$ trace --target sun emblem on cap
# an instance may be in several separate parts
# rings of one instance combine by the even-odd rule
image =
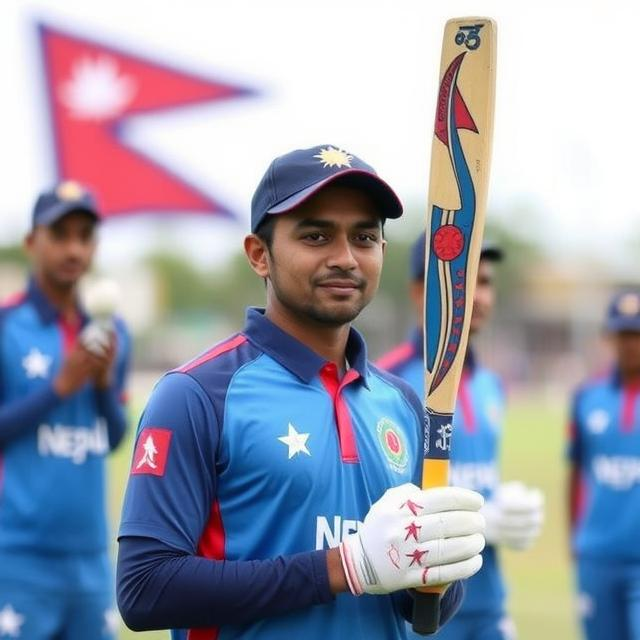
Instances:
[[[619,301],[617,307],[620,313],[626,316],[634,316],[640,314],[640,298],[637,294],[633,293],[628,293],[623,296]]]
[[[59,198],[64,201],[77,200],[81,198],[84,192],[83,188],[75,181],[65,181],[59,185],[56,189],[56,193]]]
[[[351,167],[350,163],[353,156],[342,150],[330,146],[322,149],[318,154],[312,157],[317,158],[323,163],[324,168],[331,167]]]

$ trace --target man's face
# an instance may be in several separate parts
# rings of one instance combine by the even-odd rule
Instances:
[[[277,304],[299,318],[330,326],[340,326],[351,322],[370,301],[377,290],[381,273],[385,243],[382,236],[381,218],[371,198],[364,192],[351,188],[329,185],[290,213],[277,216],[270,252],[265,246],[259,266],[251,259],[254,270],[267,280],[268,304]]]
[[[479,265],[475,293],[473,303],[473,310],[470,325],[470,333],[473,335],[482,329],[492,312],[495,302],[494,271],[494,264],[491,260],[481,259]],[[416,314],[418,327],[423,327],[424,301],[424,282],[421,280],[411,282],[410,294]]]
[[[34,272],[55,288],[71,288],[89,268],[96,248],[95,221],[92,216],[84,212],[71,212],[49,226],[39,225],[27,236],[25,243],[26,249],[32,261]]]
[[[619,368],[623,376],[632,376],[637,377],[640,373],[640,331],[621,331],[610,335]]]
[[[473,309],[470,326],[470,332],[473,336],[482,329],[491,315],[495,304],[494,267],[494,263],[486,259],[481,259],[479,265],[478,274],[473,302]]]

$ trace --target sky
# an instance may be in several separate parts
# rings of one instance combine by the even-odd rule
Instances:
[[[636,186],[640,129],[635,123],[639,95],[637,33],[640,5],[623,2],[520,2],[505,0],[428,2],[424,0],[325,0],[313,4],[290,0],[220,2],[216,1],[78,0],[28,2],[5,0],[0,4],[0,75],[5,81],[0,117],[0,216],[0,244],[16,242],[24,235],[35,195],[55,179],[34,24],[38,19],[182,69],[254,88],[256,95],[222,104],[207,104],[138,117],[127,126],[126,143],[153,156],[238,213],[236,222],[195,215],[156,225],[147,217],[109,223],[102,229],[102,264],[127,264],[151,246],[173,247],[204,263],[217,262],[239,247],[248,226],[250,196],[271,159],[291,149],[333,143],[367,160],[395,189],[411,213],[390,228],[390,233],[411,236],[423,223],[442,31],[448,17],[487,14],[498,23],[498,67],[495,129],[488,216],[545,247],[551,255],[580,255],[627,269],[635,264],[629,255],[630,239],[640,231]]]

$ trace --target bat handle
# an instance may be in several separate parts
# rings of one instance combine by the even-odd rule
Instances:
[[[440,613],[440,593],[434,592],[415,591],[413,594],[414,599],[412,624],[414,632],[421,635],[429,635],[434,633],[439,629]]]

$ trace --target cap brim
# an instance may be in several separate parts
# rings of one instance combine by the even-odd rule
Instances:
[[[94,210],[88,207],[72,202],[62,202],[53,207],[48,210],[36,220],[34,222],[35,225],[41,225],[48,226],[54,223],[70,213],[77,212],[85,213],[93,217],[96,221],[100,221],[100,215]]]
[[[270,208],[266,214],[277,214],[286,213],[303,203],[321,189],[331,183],[339,182],[362,189],[371,194],[380,208],[380,213],[383,218],[399,218],[403,212],[402,204],[396,194],[386,182],[374,174],[357,169],[340,172],[322,180],[296,193]]]
[[[605,326],[606,331],[613,333],[626,331],[633,332],[640,332],[640,317],[636,316],[632,317],[620,317],[608,320]]]
[[[500,248],[496,246],[484,246],[481,250],[480,259],[487,260],[493,262],[501,262],[504,258],[504,251]]]

